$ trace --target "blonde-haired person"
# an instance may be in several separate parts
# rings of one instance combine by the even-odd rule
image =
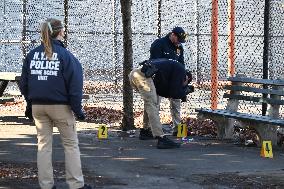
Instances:
[[[66,181],[70,189],[91,189],[91,186],[84,184],[84,181],[81,166],[80,153],[74,115],[80,120],[84,120],[84,115],[81,104],[82,99],[83,79],[82,67],[78,60],[66,49],[61,41],[64,39],[64,28],[61,21],[56,19],[48,19],[41,25],[41,35],[42,41],[41,45],[30,51],[27,56],[23,65],[20,86],[21,92],[24,96],[28,104],[31,104],[32,115],[36,125],[38,142],[37,164],[39,184],[42,189],[55,189],[56,187],[54,183],[52,161],[52,143],[53,127],[57,127],[63,144],[65,157]]]

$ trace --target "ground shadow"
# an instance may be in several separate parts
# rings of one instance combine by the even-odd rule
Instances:
[[[31,120],[23,116],[1,116],[0,119],[0,124],[7,125],[19,125],[19,124],[23,125],[27,125],[34,126],[34,122]]]

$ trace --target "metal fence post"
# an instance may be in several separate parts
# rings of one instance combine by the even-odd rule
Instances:
[[[26,45],[25,47],[26,41],[26,30],[27,32],[26,26],[27,28],[26,23],[27,25],[26,20],[26,16],[27,12],[26,10],[27,0],[23,0],[23,13],[22,28],[23,28],[22,31],[22,38],[21,42],[22,52],[23,57],[22,59],[23,63],[27,53],[26,50]]]
[[[161,14],[162,0],[158,0],[157,10],[158,14],[158,19],[157,17],[158,23],[157,24],[158,36],[160,39],[161,35]]]
[[[211,52],[211,109],[217,109],[218,99],[218,55],[218,0],[212,0],[212,14],[211,27],[212,31]]]
[[[235,0],[228,0],[228,76],[234,76],[235,72],[235,57],[234,59],[235,51]]]
[[[67,47],[68,43],[68,0],[64,0],[64,26],[65,30],[64,43],[65,47]]]
[[[269,49],[269,26],[270,8],[270,0],[265,0],[264,15],[264,35],[263,58],[263,79],[268,79],[269,65],[268,59]],[[262,115],[266,115],[267,107],[267,103],[262,103]],[[267,96],[267,94],[263,94],[263,98],[266,98]],[[263,85],[263,88],[266,89],[267,89],[267,85]]]
[[[196,47],[197,52],[196,67],[196,82],[199,86],[201,78],[200,62],[199,57],[200,59],[199,55],[200,49],[200,36],[199,31],[200,33],[199,28],[199,0],[196,0],[196,33],[197,39],[196,43],[197,47]]]
[[[115,85],[119,84],[118,83],[118,79],[117,75],[118,71],[118,57],[117,40],[117,32],[116,15],[117,9],[116,2],[117,2],[116,0],[112,0],[112,15],[113,13],[112,18],[113,18],[112,21],[112,26],[113,42],[113,55],[114,71],[114,75]]]

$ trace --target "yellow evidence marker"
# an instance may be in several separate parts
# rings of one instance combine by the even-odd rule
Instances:
[[[101,139],[106,139],[108,136],[108,130],[107,126],[103,124],[104,125],[100,125],[99,127],[98,134],[98,138]]]
[[[261,149],[261,152],[260,156],[263,157],[269,158],[273,158],[272,146],[271,141],[263,141]]]
[[[177,135],[178,138],[187,137],[187,128],[186,124],[178,124],[178,127],[177,130],[178,128]]]

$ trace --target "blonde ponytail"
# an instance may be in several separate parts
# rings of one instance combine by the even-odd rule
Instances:
[[[49,30],[47,22],[46,22],[42,24],[41,31],[42,43],[43,41],[44,49],[45,53],[48,59],[51,59],[53,53],[52,48],[51,39],[49,34]]]
[[[61,21],[56,19],[48,19],[42,24],[41,29],[41,36],[44,47],[44,50],[47,58],[50,59],[52,58],[53,53],[52,44],[51,40],[55,38],[59,35],[60,32],[63,27]]]

